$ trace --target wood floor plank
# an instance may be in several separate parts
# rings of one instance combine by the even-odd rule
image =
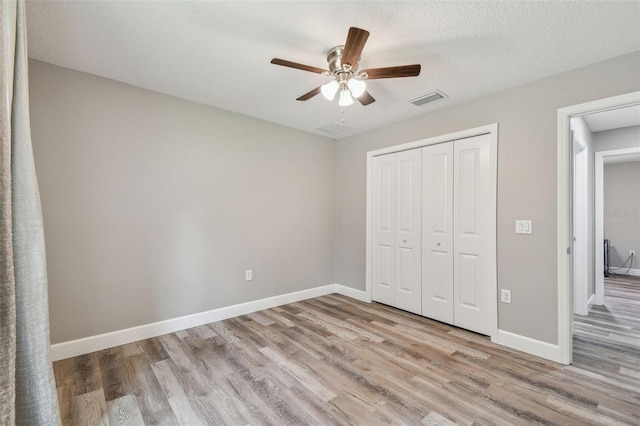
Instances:
[[[381,425],[386,425],[393,424],[391,420],[382,414],[376,412],[375,407],[371,405],[366,401],[361,400],[355,396],[348,393],[343,393],[335,397],[331,402],[352,424]]]
[[[236,400],[243,407],[242,414],[246,416],[249,424],[278,424],[279,417],[269,404],[261,397],[263,387],[254,387],[252,379],[253,375],[246,370],[244,373],[235,373],[228,375],[225,379],[235,395]],[[265,398],[269,401],[267,394]]]
[[[616,277],[605,281],[605,306],[593,308],[587,317],[576,316],[573,365],[565,366],[494,344],[486,337],[380,304],[369,304],[335,294],[290,304],[54,363],[63,424],[145,424],[190,425],[205,424],[323,425],[398,424],[448,425],[576,424],[595,423],[640,424],[640,280]]]
[[[332,388],[337,395],[348,394],[361,401],[365,401],[371,405],[379,405],[385,402],[383,395],[377,393],[371,383],[347,361],[335,356],[328,356],[320,360],[309,357],[303,352],[298,352],[292,356],[300,363],[305,365],[319,377],[330,378]],[[333,403],[335,399],[330,400]]]
[[[56,382],[57,386],[65,385],[69,388],[73,387],[77,379],[75,365],[76,361],[80,356],[77,357],[64,359],[53,363],[53,367],[54,375]]]
[[[144,350],[141,345],[140,346],[137,341],[133,343],[127,344],[122,346],[122,348],[123,356],[127,357],[135,355],[141,354],[145,351]]]
[[[143,418],[135,396],[131,395],[125,395],[125,396],[112,400],[107,403],[107,408],[108,416],[111,426],[123,425],[132,426],[144,426]]]
[[[295,322],[294,322],[290,320],[280,313],[274,310],[267,310],[263,312],[264,315],[274,321],[274,322],[279,323],[288,328],[291,328],[296,326]]]
[[[130,357],[126,360],[127,366],[136,385],[133,390],[134,397],[135,396],[142,414],[144,423],[147,424],[178,424],[178,421],[152,369],[153,361],[156,357],[153,353],[150,357],[146,351],[138,356]],[[147,345],[140,345],[144,347]]]
[[[311,373],[306,369],[302,367],[283,353],[272,347],[264,347],[259,350],[275,363],[281,366],[292,373],[292,375],[298,379],[300,383],[300,385],[305,387],[315,394],[324,401],[328,401],[335,397],[336,395],[315,379]]]
[[[432,410],[420,423],[425,426],[451,426],[455,425],[455,423],[447,419],[436,412]]]
[[[207,339],[215,337],[217,334],[207,325],[202,325],[204,326],[200,326],[192,328],[188,330],[191,335],[195,337],[197,337],[201,339]]]
[[[164,392],[179,423],[183,425],[197,425],[204,424],[203,419],[199,418],[194,411],[184,391],[178,382],[169,364],[172,361],[164,360],[153,364],[152,368]]]
[[[118,398],[128,394],[132,391],[133,385],[129,370],[127,370],[125,360],[123,354],[123,346],[112,348],[97,353],[99,371],[101,375],[105,397],[109,400]]]
[[[63,384],[61,385],[57,385],[57,394],[59,405],[61,421],[62,426],[67,426],[73,424],[73,409],[74,397],[72,389],[67,385]]]
[[[335,405],[330,402],[323,401],[318,398],[305,387],[295,385],[285,390],[285,396],[289,402],[294,406],[299,407],[304,420],[304,424],[324,425],[328,424],[335,425],[352,425],[337,408]]]
[[[74,370],[79,373],[75,375],[75,385],[73,388],[76,395],[88,393],[98,389],[103,388],[103,376],[99,362],[101,352],[95,352],[80,356],[75,359]]]
[[[230,425],[250,424],[245,415],[245,405],[239,399],[233,390],[224,379],[219,379],[214,381],[210,384],[208,397],[208,404],[217,414],[221,420],[221,424]]]
[[[307,303],[306,313],[322,321],[333,325],[338,328],[345,329],[359,337],[363,337],[379,343],[385,339],[369,331],[357,326],[344,321],[325,313],[320,310],[309,307]]]
[[[74,397],[73,416],[73,424],[77,425],[98,426],[107,426],[110,424],[108,418],[104,393],[102,389],[93,391]]]
[[[222,357],[218,356],[216,349],[217,346],[212,339],[202,339],[191,336],[183,339],[184,350],[192,355],[192,365],[205,377],[212,380],[219,377],[222,377],[233,372],[234,368],[227,363]]]

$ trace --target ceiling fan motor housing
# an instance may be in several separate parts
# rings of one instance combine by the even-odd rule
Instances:
[[[360,60],[355,64],[342,64],[342,58],[344,50],[345,45],[341,45],[335,47],[330,50],[327,56],[327,60],[329,68],[330,74],[336,77],[339,81],[341,80],[338,76],[341,74],[347,74],[346,79],[353,75],[356,75],[358,68]]]

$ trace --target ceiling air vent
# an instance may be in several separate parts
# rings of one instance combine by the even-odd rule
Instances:
[[[408,101],[416,106],[420,106],[443,99],[448,98],[448,96],[442,92],[438,90],[433,91],[429,92],[418,97]]]
[[[350,129],[351,128],[347,127],[333,123],[328,123],[326,124],[321,126],[316,129],[319,130],[325,133],[333,135],[336,135],[340,133]]]

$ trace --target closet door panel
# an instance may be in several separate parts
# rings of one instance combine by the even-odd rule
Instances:
[[[395,206],[396,218],[396,263],[396,280],[395,307],[419,314],[421,313],[421,195],[421,153],[419,149],[415,149],[396,153],[396,202]]]
[[[422,148],[422,224],[423,228],[422,239],[422,315],[444,322],[453,323],[453,255],[452,251],[453,241],[453,143],[445,143]]]
[[[382,303],[395,305],[395,246],[395,173],[394,154],[393,154],[373,158],[374,175],[373,198],[373,299]]]
[[[458,326],[485,334],[492,333],[492,315],[496,315],[493,302],[497,296],[495,291],[494,274],[490,268],[496,268],[491,252],[495,239],[495,209],[491,204],[495,190],[492,175],[490,135],[482,135],[454,142],[455,171],[454,176],[454,298],[454,324]]]

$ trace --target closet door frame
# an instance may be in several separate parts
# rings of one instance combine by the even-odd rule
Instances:
[[[491,319],[492,323],[489,334],[491,341],[497,343],[498,335],[498,295],[497,274],[497,154],[498,123],[488,125],[448,134],[389,147],[373,151],[367,152],[367,200],[366,233],[366,300],[372,302],[373,244],[373,181],[374,177],[373,162],[374,157],[382,155],[414,149],[436,144],[489,134],[491,139],[492,187],[496,189],[491,195],[490,205],[494,207],[493,215],[496,219],[492,223],[493,228],[491,234],[496,236],[493,240],[493,248],[490,252],[493,276],[492,282],[494,294]]]

